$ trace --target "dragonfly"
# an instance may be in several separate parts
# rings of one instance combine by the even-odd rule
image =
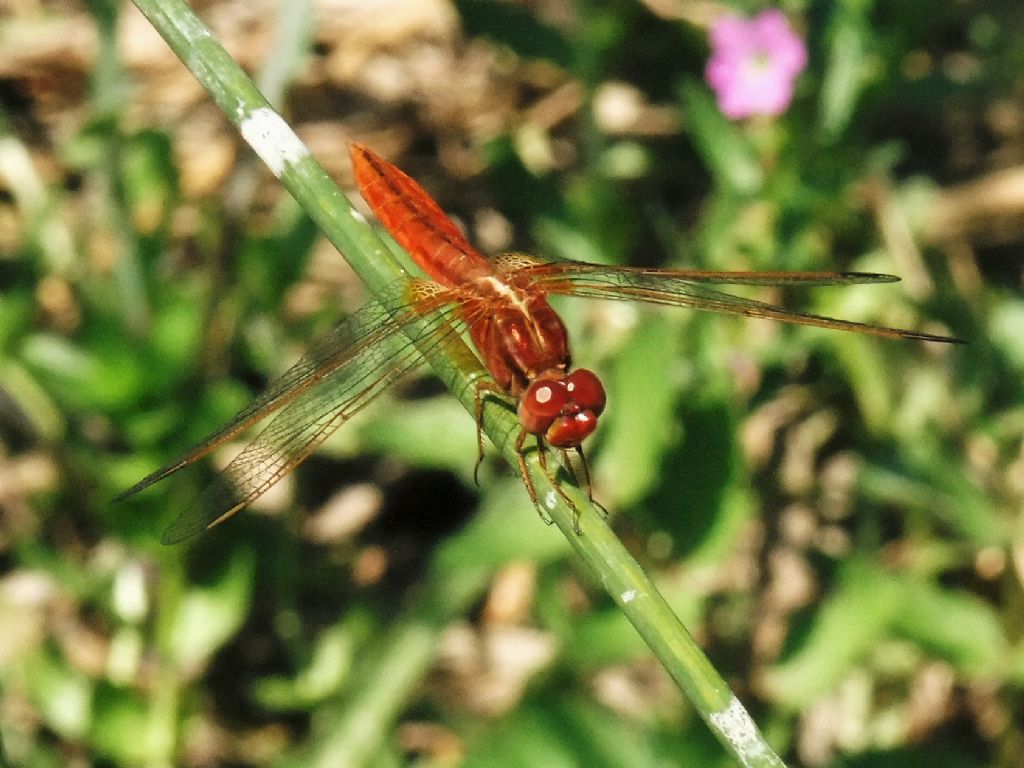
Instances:
[[[726,292],[722,286],[827,286],[897,282],[897,276],[866,272],[720,271],[613,266],[562,259],[548,259],[515,252],[488,258],[470,244],[458,226],[414,179],[361,143],[352,143],[350,153],[358,189],[380,223],[428,277],[402,281],[370,301],[310,347],[310,351],[228,422],[178,459],[156,470],[116,497],[126,499],[194,463],[268,419],[273,417],[163,534],[164,544],[182,541],[224,521],[254,501],[299,464],[356,413],[421,364],[430,351],[457,336],[468,336],[490,377],[477,380],[475,393],[479,464],[483,455],[482,414],[484,400],[494,397],[510,402],[518,412],[519,432],[514,445],[519,469],[534,507],[545,517],[525,462],[528,449],[535,448],[546,477],[559,489],[545,459],[549,450],[561,451],[562,466],[570,466],[568,451],[578,452],[589,490],[589,474],[581,445],[594,431],[608,399],[598,376],[586,368],[573,368],[566,327],[548,300],[550,294],[686,307],[899,339],[958,344],[958,338],[863,323],[792,310]],[[574,511],[577,505],[559,490]]]

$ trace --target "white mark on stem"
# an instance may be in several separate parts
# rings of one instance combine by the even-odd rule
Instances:
[[[351,211],[352,218],[361,223],[366,224],[367,220],[365,216],[359,211],[353,207]]]
[[[763,762],[766,757],[773,754],[760,734],[755,723],[735,695],[724,710],[710,713],[708,718],[711,726],[720,733],[734,748],[744,767]]]
[[[636,589],[629,589],[622,593],[621,599],[624,604],[628,604],[632,602],[636,597],[638,593]]]
[[[549,490],[545,495],[544,503],[548,510],[552,510],[556,507],[557,501],[557,493],[553,490]]]
[[[299,161],[310,153],[287,123],[274,110],[267,108],[258,108],[240,122],[240,130],[243,137],[275,175],[279,177],[286,167]]]

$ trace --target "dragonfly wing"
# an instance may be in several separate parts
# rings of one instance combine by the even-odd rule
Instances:
[[[544,259],[536,256],[514,252],[501,254],[492,260],[500,272],[516,271],[531,275],[533,279],[545,284],[560,279],[580,280],[584,278],[610,284],[633,283],[641,285],[660,285],[670,287],[680,283],[777,286],[818,286],[900,282],[900,277],[881,273],[825,271],[720,271],[693,269],[668,269],[627,266],[614,266],[571,260]]]
[[[298,397],[308,383],[342,365],[359,351],[360,346],[375,344],[394,331],[389,324],[389,316],[383,306],[371,301],[347,320],[319,339],[305,356],[298,361],[227,423],[215,431],[179,459],[158,469],[115,497],[116,502],[134,495],[179,470],[199,460]]]
[[[405,284],[382,302],[372,300],[315,345],[312,350],[231,421],[178,460],[154,472],[118,497],[124,499],[194,462],[273,413],[278,414],[164,535],[164,542],[180,541],[227,517],[257,498],[314,450],[346,420],[423,360],[420,348],[440,343],[464,325],[450,295],[434,284],[416,281],[411,286],[422,294],[413,304],[407,304],[410,288]]]
[[[522,262],[519,271],[549,293],[677,306],[778,320],[798,324],[850,331],[892,338],[903,338],[959,344],[955,338],[845,320],[787,309],[771,304],[730,294],[713,287],[717,285],[796,286],[814,286],[886,283],[898,281],[897,277],[876,273],[842,272],[717,272],[694,270],[660,270],[630,267],[617,267],[570,261],[544,261],[515,255]]]
[[[162,542],[173,543],[185,539],[229,517],[260,496],[309,455],[351,416],[422,361],[419,351],[410,344],[398,349],[394,343],[381,343],[361,349],[346,363],[310,384],[300,395],[289,402],[260,433],[218,476],[163,534]]]

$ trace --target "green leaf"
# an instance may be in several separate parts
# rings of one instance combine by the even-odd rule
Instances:
[[[173,749],[174,735],[160,725],[159,720],[152,717],[151,702],[134,692],[105,685],[99,688],[96,696],[94,725],[90,732],[90,740],[98,752],[122,764],[154,764],[160,754],[169,757]]]
[[[0,301],[0,361],[10,356],[12,346],[32,327],[31,319],[35,309],[34,304],[27,292],[15,292],[10,286],[5,286]]]
[[[522,481],[517,478],[497,484],[490,480],[482,508],[456,537],[448,540],[438,555],[440,565],[446,572],[457,573],[462,570],[499,567],[513,560],[523,559],[538,563],[552,562],[565,557],[570,547],[562,537],[548,535],[551,529],[540,520],[530,502]]]
[[[79,346],[57,335],[39,333],[26,339],[22,352],[24,360],[38,373],[41,380],[71,408],[109,410],[123,403],[134,399],[143,381],[143,372],[135,359],[123,353],[123,349],[111,339],[104,341],[98,340],[88,348]]]
[[[678,392],[672,384],[672,374],[680,357],[680,347],[674,325],[658,312],[644,312],[642,321],[614,358],[612,372],[606,379],[609,407],[602,424],[599,474],[610,501],[617,505],[627,506],[635,503],[659,484],[666,447],[679,438],[686,425],[675,422],[672,417]]]
[[[146,345],[147,353],[155,358],[154,364],[159,366],[159,374],[176,381],[194,365],[202,342],[204,313],[196,309],[203,302],[197,291],[176,287],[166,293],[165,298],[154,318]]]
[[[168,653],[179,669],[191,669],[203,663],[226,641],[233,636],[245,619],[251,603],[255,570],[255,558],[250,550],[236,546],[221,568],[214,582],[206,586],[188,588],[181,597],[172,618],[166,644]]]
[[[570,45],[559,30],[540,21],[536,15],[526,8],[494,0],[456,0],[456,5],[462,20],[465,32],[468,36],[482,36],[508,46],[523,57],[547,59],[563,67],[569,67],[572,61]]]
[[[66,414],[41,384],[38,379],[15,361],[0,361],[0,388],[5,389],[14,402],[6,408],[5,418],[11,426],[12,431],[19,430],[26,436],[36,434],[52,441],[60,440],[66,430]]]
[[[755,147],[748,139],[738,124],[730,122],[718,109],[707,90],[694,81],[687,81],[681,87],[680,94],[685,112],[687,129],[712,176],[722,188],[744,195],[753,195],[761,189],[764,183],[764,173],[758,159]]]
[[[1024,326],[1024,302],[1017,295],[1003,296],[1001,300],[988,308],[988,337],[994,348],[1000,350],[1007,361],[1017,375],[1024,375],[1024,335],[1019,332]]]
[[[968,478],[964,474],[960,466],[949,461],[947,457],[936,453],[927,446],[914,446],[886,464],[873,460],[862,468],[858,480],[858,488],[869,500],[902,506],[917,512],[934,525],[950,526],[962,537],[978,546],[1003,546],[1008,542],[1009,532],[992,500]]]
[[[872,4],[855,0],[844,0],[834,5],[832,22],[826,35],[827,53],[826,69],[822,78],[820,114],[819,119],[822,132],[830,139],[835,139],[844,131],[852,118],[856,103],[867,80],[869,33],[868,13]]]
[[[568,661],[583,671],[592,671],[604,665],[627,663],[649,656],[649,650],[634,628],[620,611],[613,610],[591,612],[572,623],[573,630],[565,651]]]
[[[810,627],[797,648],[767,675],[766,684],[777,701],[796,710],[806,706],[818,696],[834,687],[876,644],[889,635],[893,623],[906,604],[902,586],[889,574],[872,562],[853,560],[842,565],[833,591],[814,613]]]
[[[80,738],[87,732],[92,718],[92,682],[81,673],[68,666],[66,662],[43,650],[25,662],[25,674],[35,704],[47,725],[57,733],[67,738]]]
[[[360,450],[378,451],[399,457],[419,467],[449,469],[468,479],[477,455],[476,429],[473,419],[455,399],[446,393],[433,398],[395,403],[388,403],[388,407],[376,407],[368,411],[366,419],[359,422],[358,443]],[[485,440],[486,449],[492,449],[490,442]]]
[[[166,134],[148,129],[131,138],[124,148],[122,158],[122,175],[125,192],[137,232],[148,235],[165,226],[178,195],[177,171],[170,139]]]
[[[317,639],[307,665],[293,678],[278,676],[270,677],[260,681],[254,691],[255,698],[265,707],[278,711],[305,709],[337,692],[352,670],[355,646],[355,639],[350,627],[342,623],[327,628]]]
[[[560,714],[551,706],[551,702],[534,702],[532,706],[520,706],[495,726],[477,735],[475,742],[469,745],[469,751],[463,763],[463,768],[505,768],[509,766],[544,766],[548,768],[576,768],[580,765],[571,748]]]
[[[705,396],[685,400],[673,413],[673,420],[686,430],[683,439],[661,457],[658,474],[660,480],[644,500],[644,505],[651,508],[655,526],[669,533],[681,554],[693,552],[713,539],[719,543],[707,555],[722,546],[727,547],[747,518],[745,504],[727,503],[737,472],[738,448],[735,441],[737,432],[736,417],[730,404],[723,398]],[[685,505],[680,505],[680,499],[685,499]]]
[[[982,677],[999,673],[1009,651],[1009,645],[998,614],[992,606],[970,595],[946,589],[933,582],[907,582],[904,586],[907,598],[902,602],[903,609],[895,615],[895,628],[924,648],[941,656],[969,675]]]

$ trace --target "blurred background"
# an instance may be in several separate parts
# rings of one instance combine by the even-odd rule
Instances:
[[[777,116],[727,120],[704,76],[711,28],[726,11],[752,15],[768,5],[677,0],[323,0],[317,3],[209,0],[192,4],[345,190],[353,190],[346,143],[361,140],[419,180],[486,253],[515,249],[589,261],[718,269],[839,269],[897,273],[901,284],[755,294],[790,307],[968,339],[968,347],[893,341],[702,313],[569,299],[559,304],[571,329],[576,363],[599,371],[609,389],[609,412],[589,447],[596,497],[611,510],[613,525],[790,764],[812,766],[1024,766],[1024,386],[1024,21],[1018,1],[781,3],[810,57],[787,110]],[[126,3],[0,0],[0,764],[43,766],[606,766],[729,765],[724,752],[558,532],[541,524],[512,469],[490,453],[474,486],[474,420],[424,370],[369,407],[251,509],[184,546],[161,547],[158,536],[231,453],[227,451],[119,506],[111,498],[218,427],[367,296],[356,279],[138,12]]]

